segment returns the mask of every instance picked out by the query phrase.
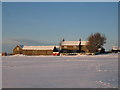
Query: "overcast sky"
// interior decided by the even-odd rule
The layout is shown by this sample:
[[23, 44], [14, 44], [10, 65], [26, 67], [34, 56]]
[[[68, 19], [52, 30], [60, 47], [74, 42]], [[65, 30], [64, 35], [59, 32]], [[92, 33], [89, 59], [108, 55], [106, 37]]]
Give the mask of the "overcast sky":
[[105, 48], [109, 50], [113, 46], [117, 45], [118, 39], [118, 3], [116, 2], [65, 2], [37, 2], [17, 2], [19, 3], [11, 2], [3, 2], [2, 5], [2, 27], [3, 33], [2, 31], [3, 39], [3, 43], [2, 41], [3, 47], [3, 51], [11, 52], [11, 51], [17, 44], [32, 45], [49, 45], [58, 44], [63, 37], [66, 40], [79, 40], [80, 37], [83, 40], [87, 40], [87, 37], [92, 33], [99, 32], [103, 34], [107, 37], [107, 42], [105, 46]]

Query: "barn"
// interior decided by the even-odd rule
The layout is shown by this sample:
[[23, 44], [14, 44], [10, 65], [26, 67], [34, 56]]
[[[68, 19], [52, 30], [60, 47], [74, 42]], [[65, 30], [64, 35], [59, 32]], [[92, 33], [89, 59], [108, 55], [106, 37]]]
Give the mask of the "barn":
[[25, 46], [17, 45], [13, 50], [13, 54], [17, 54], [30, 55], [52, 55], [53, 53], [54, 48], [58, 49], [57, 48], [60, 46]]
[[22, 51], [23, 45], [17, 45], [13, 50], [13, 54], [22, 54]]

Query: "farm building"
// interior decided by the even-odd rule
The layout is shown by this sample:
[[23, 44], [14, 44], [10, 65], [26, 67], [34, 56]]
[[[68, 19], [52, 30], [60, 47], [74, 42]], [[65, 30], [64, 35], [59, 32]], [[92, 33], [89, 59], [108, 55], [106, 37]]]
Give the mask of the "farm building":
[[22, 51], [23, 45], [17, 45], [13, 50], [13, 54], [22, 54]]
[[60, 48], [62, 53], [74, 53], [87, 52], [87, 47], [86, 49], [87, 43], [89, 41], [80, 41], [82, 40], [78, 41], [67, 41], [63, 40], [60, 44]]
[[60, 46], [29, 46], [17, 45], [13, 50], [13, 54], [17, 54], [30, 55], [54, 55], [59, 54], [59, 50], [60, 52], [61, 53], [74, 53], [87, 52], [86, 45], [87, 47], [87, 42], [89, 41], [80, 41], [82, 40], [78, 41], [68, 41], [62, 40], [64, 41], [60, 42]]
[[60, 46], [24, 46], [18, 45], [13, 49], [13, 53], [16, 54], [30, 55], [52, 55], [53, 53], [54, 48], [58, 49], [57, 48]]
[[120, 52], [120, 46], [113, 46], [112, 48], [112, 52], [117, 52], [115, 53]]

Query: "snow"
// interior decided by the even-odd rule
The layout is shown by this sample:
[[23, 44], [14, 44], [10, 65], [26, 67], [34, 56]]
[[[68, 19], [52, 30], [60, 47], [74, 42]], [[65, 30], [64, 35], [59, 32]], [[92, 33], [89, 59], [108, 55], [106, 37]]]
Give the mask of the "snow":
[[113, 46], [112, 49], [115, 50], [120, 50], [120, 46]]
[[[63, 45], [79, 45], [80, 41], [64, 41], [60, 44]], [[87, 45], [87, 42], [89, 41], [81, 41], [81, 45]]]
[[53, 47], [57, 47], [59, 46], [25, 46], [24, 45], [23, 50], [53, 50], [55, 48]]
[[87, 55], [77, 56], [4, 56], [2, 57], [3, 67], [2, 65], [3, 71], [2, 77], [3, 79], [3, 84], [2, 82], [3, 88], [117, 88], [118, 86], [118, 55], [116, 54], [107, 54], [105, 55], [95, 55], [91, 56]]

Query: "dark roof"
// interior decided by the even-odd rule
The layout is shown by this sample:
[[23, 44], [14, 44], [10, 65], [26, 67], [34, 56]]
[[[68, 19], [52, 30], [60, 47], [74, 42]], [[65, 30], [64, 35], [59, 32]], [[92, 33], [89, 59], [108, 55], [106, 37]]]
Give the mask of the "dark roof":
[[22, 48], [25, 46], [23, 45], [17, 45]]

